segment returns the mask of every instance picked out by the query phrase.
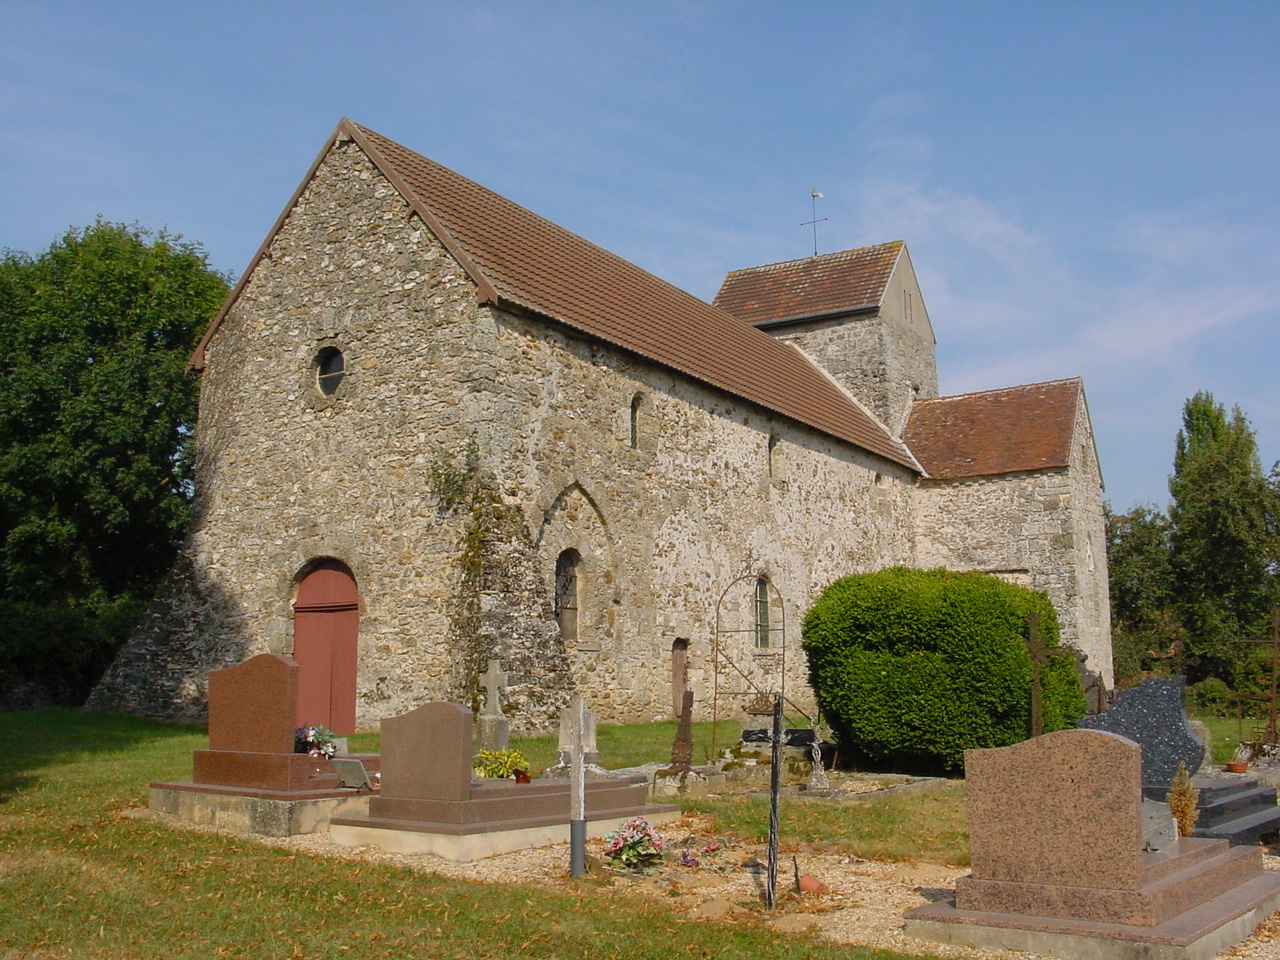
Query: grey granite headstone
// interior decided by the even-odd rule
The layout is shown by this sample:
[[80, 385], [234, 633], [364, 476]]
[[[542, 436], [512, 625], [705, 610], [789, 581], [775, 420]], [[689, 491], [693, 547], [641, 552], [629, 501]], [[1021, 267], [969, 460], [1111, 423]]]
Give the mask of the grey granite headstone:
[[1123, 736], [1139, 744], [1142, 752], [1142, 782], [1144, 787], [1170, 787], [1180, 764], [1184, 762], [1189, 773], [1194, 775], [1204, 759], [1204, 746], [1194, 735], [1189, 725], [1183, 700], [1184, 678], [1174, 678], [1146, 678], [1139, 687], [1125, 691], [1105, 713], [1081, 718], [1078, 727], [1110, 732]]

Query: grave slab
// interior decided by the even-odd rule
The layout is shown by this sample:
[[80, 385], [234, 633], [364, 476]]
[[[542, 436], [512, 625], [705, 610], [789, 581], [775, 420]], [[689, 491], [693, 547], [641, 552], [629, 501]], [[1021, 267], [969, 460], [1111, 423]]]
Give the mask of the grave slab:
[[[539, 844], [569, 840], [570, 784], [553, 779], [521, 784], [506, 780], [472, 780], [472, 712], [459, 704], [433, 703], [382, 722], [382, 794], [370, 799], [367, 814], [332, 819], [329, 834], [335, 842], [351, 845], [370, 844], [392, 851], [430, 853], [462, 862]], [[659, 822], [680, 816], [678, 808], [647, 803], [647, 786], [623, 781], [594, 781], [586, 784], [585, 804], [588, 835], [602, 835], [635, 815]]]
[[1022, 949], [1078, 960], [1089, 958], [1205, 958], [1247, 937], [1255, 925], [1280, 906], [1280, 871], [1264, 871], [1258, 847], [1233, 847], [1223, 840], [1182, 838], [1157, 850], [1144, 850], [1141, 751], [1136, 743], [1107, 731], [1069, 729], [1004, 748], [966, 751], [965, 762], [970, 821], [971, 875], [958, 879], [954, 900], [933, 903], [906, 913], [905, 932], [923, 939], [995, 949]]
[[[192, 780], [151, 784], [149, 810], [249, 833], [276, 836], [323, 831], [335, 812], [353, 813], [367, 807], [368, 797], [342, 787], [331, 760], [293, 753], [299, 666], [291, 657], [264, 653], [233, 667], [209, 672], [209, 749], [194, 751]], [[371, 772], [379, 770], [378, 756], [357, 755]]]

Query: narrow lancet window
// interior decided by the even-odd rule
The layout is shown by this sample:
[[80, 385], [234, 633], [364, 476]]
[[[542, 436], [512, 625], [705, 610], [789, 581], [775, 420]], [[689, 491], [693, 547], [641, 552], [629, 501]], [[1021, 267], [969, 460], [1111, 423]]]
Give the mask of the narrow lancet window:
[[575, 643], [578, 639], [578, 617], [579, 591], [578, 574], [580, 563], [580, 558], [577, 552], [571, 549], [560, 553], [556, 561], [555, 578], [555, 613], [562, 640]]
[[768, 579], [760, 578], [756, 581], [755, 604], [755, 646], [760, 649], [765, 649], [771, 647], [771, 619], [769, 589]]

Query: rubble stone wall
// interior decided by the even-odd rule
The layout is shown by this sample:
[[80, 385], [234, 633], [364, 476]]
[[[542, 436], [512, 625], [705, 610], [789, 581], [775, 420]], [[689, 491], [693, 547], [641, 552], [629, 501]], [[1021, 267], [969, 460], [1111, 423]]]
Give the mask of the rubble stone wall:
[[[207, 671], [262, 652], [290, 653], [296, 585], [316, 559], [337, 558], [352, 570], [360, 592], [358, 723], [364, 729], [434, 698], [475, 700], [476, 676], [497, 656], [511, 677], [505, 705], [516, 729], [547, 729], [570, 692], [581, 690], [607, 720], [644, 720], [671, 715], [672, 644], [688, 640], [688, 677], [702, 715], [709, 714], [711, 693], [745, 689], [738, 670], [771, 689], [785, 668], [788, 694], [810, 708], [799, 618], [827, 582], [847, 573], [912, 561], [912, 479], [907, 471], [551, 324], [477, 305], [472, 281], [353, 143], [337, 144], [303, 193], [207, 349], [197, 440], [197, 510], [181, 560], [168, 589], [95, 695], [94, 706], [199, 719]], [[553, 618], [555, 558], [568, 548], [580, 554], [580, 625], [576, 641], [565, 643]], [[343, 351], [347, 373], [335, 395], [324, 397], [316, 387], [315, 356], [329, 345]], [[755, 581], [763, 575], [777, 587], [770, 609], [772, 650], [755, 649]], [[726, 668], [714, 676], [709, 662], [718, 641]], [[725, 700], [725, 713], [736, 714], [740, 698]]]

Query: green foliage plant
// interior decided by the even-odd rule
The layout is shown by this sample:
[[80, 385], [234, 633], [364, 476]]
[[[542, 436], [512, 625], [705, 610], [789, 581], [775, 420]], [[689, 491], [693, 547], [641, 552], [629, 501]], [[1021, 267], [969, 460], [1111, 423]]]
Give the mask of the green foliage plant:
[[[1045, 595], [984, 574], [898, 568], [841, 578], [825, 590], [803, 620], [803, 642], [818, 703], [843, 749], [878, 761], [951, 770], [961, 769], [965, 749], [1006, 746], [1029, 737], [1032, 666], [1026, 643], [1028, 614], [1036, 611], [1045, 644], [1057, 644], [1057, 615]], [[1057, 656], [1041, 669], [1043, 731], [1071, 728], [1085, 711], [1085, 701], [1072, 656]]]
[[473, 764], [475, 772], [482, 777], [491, 778], [510, 778], [517, 770], [528, 771], [529, 763], [523, 754], [518, 749], [506, 749], [499, 751], [482, 750], [478, 752]]
[[478, 466], [478, 446], [473, 438], [469, 438], [458, 451], [439, 450], [429, 459], [426, 469], [427, 485], [430, 492], [437, 502], [438, 509], [443, 513], [449, 513], [462, 503], [471, 491]]
[[37, 256], [9, 250], [0, 255], [0, 603], [0, 635], [17, 619], [18, 604], [48, 632], [43, 647], [24, 638], [0, 640], [0, 671], [9, 683], [34, 682], [54, 690], [55, 703], [81, 698], [109, 660], [110, 648], [122, 638], [118, 616], [132, 604], [147, 601], [171, 565], [189, 520], [197, 381], [184, 369], [200, 335], [227, 295], [228, 279], [210, 268], [203, 250], [165, 232], [153, 234], [139, 227], [99, 221], [84, 229], [72, 229]]
[[40, 603], [0, 599], [0, 690], [22, 695], [18, 703], [0, 704], [0, 708], [42, 705], [75, 706], [81, 705], [146, 607], [144, 602], [125, 597], [98, 603], [91, 607], [63, 602]]
[[1188, 670], [1192, 681], [1213, 675], [1239, 687], [1245, 678], [1241, 673], [1242, 662], [1251, 656], [1250, 648], [1237, 641], [1260, 638], [1268, 632], [1271, 611], [1280, 598], [1275, 572], [1280, 515], [1275, 484], [1263, 474], [1252, 427], [1238, 406], [1230, 413], [1204, 390], [1185, 401], [1182, 428], [1177, 435], [1173, 473], [1170, 479], [1170, 566], [1172, 583], [1190, 652], [1198, 658]]
[[1219, 678], [1209, 677], [1188, 687], [1187, 692], [1190, 712], [1199, 715], [1207, 715], [1223, 718], [1235, 715], [1236, 696], [1229, 686]]
[[196, 415], [197, 381], [184, 371], [194, 345], [227, 294], [227, 279], [210, 268], [203, 250], [167, 233], [152, 234], [140, 227], [99, 221], [84, 229], [73, 229], [36, 257], [8, 250], [0, 259], [0, 596], [37, 601], [127, 596], [147, 599], [168, 569], [188, 520], [191, 489], [191, 438]]

